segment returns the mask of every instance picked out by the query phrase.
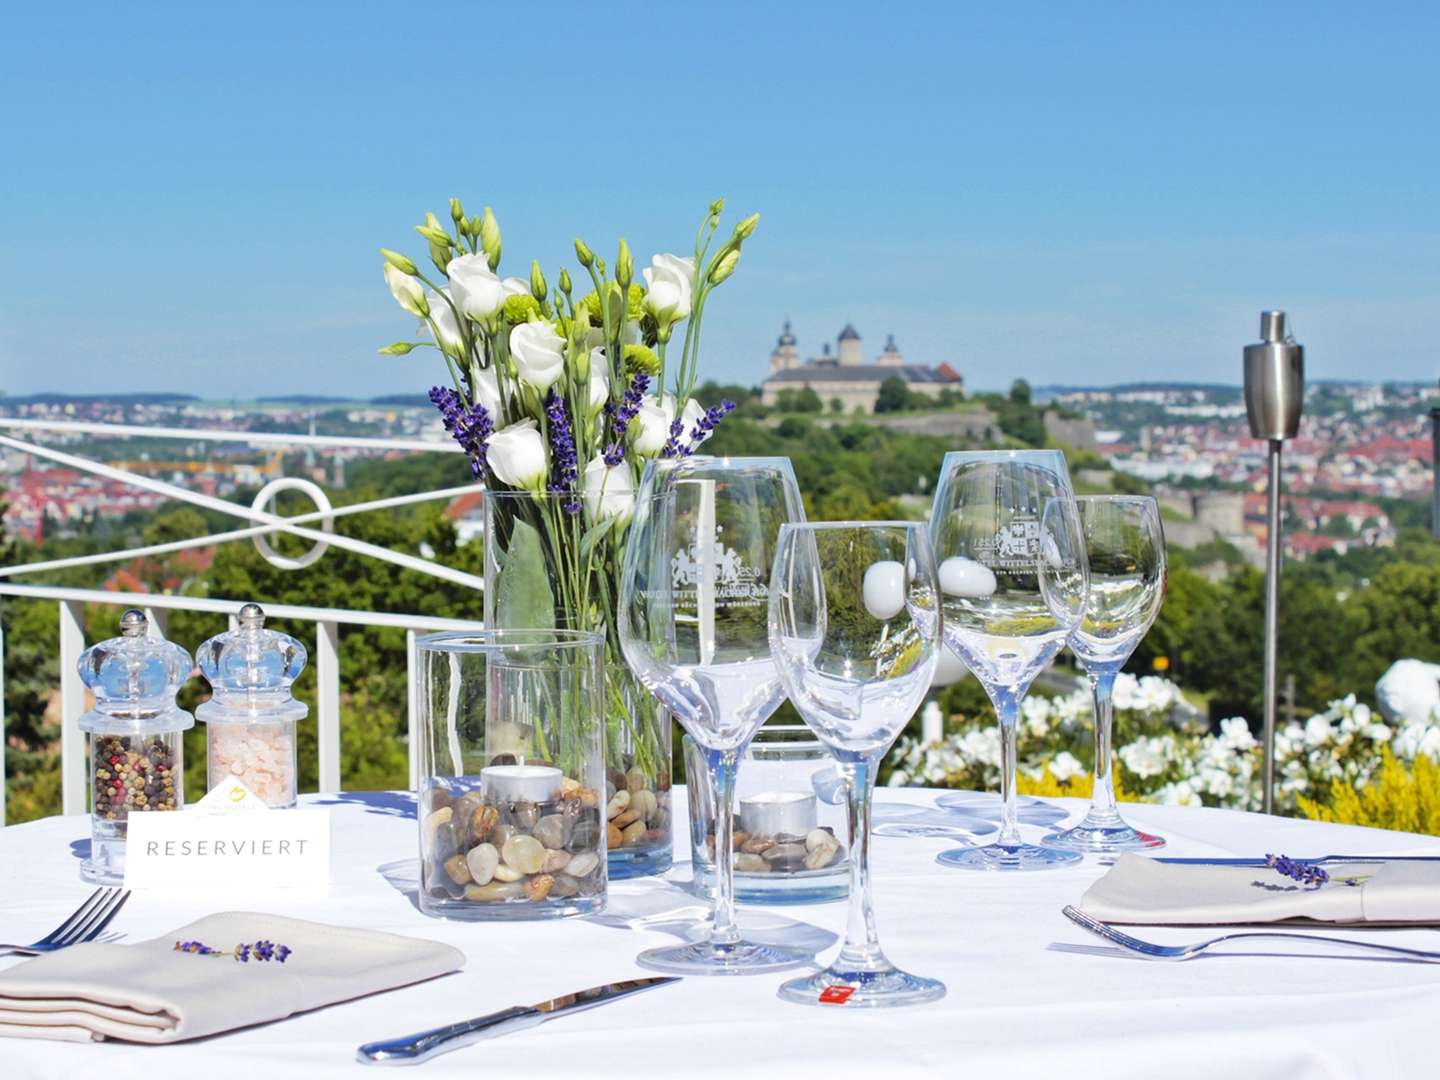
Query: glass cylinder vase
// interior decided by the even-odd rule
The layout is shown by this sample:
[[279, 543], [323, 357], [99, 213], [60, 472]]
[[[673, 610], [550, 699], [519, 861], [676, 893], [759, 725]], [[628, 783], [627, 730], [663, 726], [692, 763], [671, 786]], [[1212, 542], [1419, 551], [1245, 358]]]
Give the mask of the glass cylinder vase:
[[[738, 902], [759, 904], [814, 903], [843, 899], [848, 895], [849, 865], [843, 837], [847, 836], [847, 811], [844, 785], [830, 752], [802, 725], [779, 725], [761, 728], [740, 758], [735, 784], [735, 828], [732, 839], [735, 896]], [[709, 781], [703, 754], [687, 734], [682, 741], [685, 756], [694, 883], [701, 892], [712, 893], [715, 887], [715, 847], [716, 795]]]
[[422, 676], [419, 801], [421, 910], [432, 916], [472, 920], [548, 918], [593, 913], [603, 908], [607, 888], [604, 766], [602, 758], [601, 700], [604, 688], [600, 660], [604, 640], [597, 634], [565, 630], [489, 630], [429, 635], [418, 642]]
[[519, 491], [488, 491], [485, 500], [485, 624], [494, 629], [559, 629], [597, 633], [602, 639], [603, 692], [596, 713], [604, 732], [604, 806], [610, 877], [616, 879], [662, 873], [672, 865], [671, 784], [671, 717], [635, 678], [619, 649], [615, 608], [627, 520], [613, 518], [596, 527], [573, 496]]

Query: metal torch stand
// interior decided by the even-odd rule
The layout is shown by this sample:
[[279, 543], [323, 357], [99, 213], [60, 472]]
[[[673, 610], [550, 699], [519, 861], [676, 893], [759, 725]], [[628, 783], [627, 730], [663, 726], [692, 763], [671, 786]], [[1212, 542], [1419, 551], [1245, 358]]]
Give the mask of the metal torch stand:
[[1263, 812], [1269, 815], [1274, 809], [1274, 754], [1277, 708], [1278, 668], [1278, 627], [1281, 542], [1281, 462], [1282, 440], [1270, 439], [1268, 445], [1267, 556], [1266, 562], [1263, 689], [1264, 703], [1262, 736], [1264, 746], [1263, 787]]

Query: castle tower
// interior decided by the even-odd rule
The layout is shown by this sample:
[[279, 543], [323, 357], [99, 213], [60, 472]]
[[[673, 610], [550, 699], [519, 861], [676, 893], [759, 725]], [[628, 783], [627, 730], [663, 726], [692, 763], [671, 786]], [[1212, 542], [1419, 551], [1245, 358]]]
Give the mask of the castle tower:
[[838, 363], [842, 366], [860, 366], [864, 364], [862, 352], [860, 335], [851, 324], [847, 324], [839, 335], [837, 344], [838, 352]]
[[784, 370], [799, 366], [799, 359], [796, 344], [796, 339], [792, 332], [790, 319], [786, 318], [782, 332], [778, 339], [776, 347], [770, 357], [770, 370], [772, 374]]
[[893, 334], [888, 334], [883, 352], [877, 360], [878, 364], [882, 366], [892, 366], [896, 367], [903, 366], [905, 362], [896, 345]]

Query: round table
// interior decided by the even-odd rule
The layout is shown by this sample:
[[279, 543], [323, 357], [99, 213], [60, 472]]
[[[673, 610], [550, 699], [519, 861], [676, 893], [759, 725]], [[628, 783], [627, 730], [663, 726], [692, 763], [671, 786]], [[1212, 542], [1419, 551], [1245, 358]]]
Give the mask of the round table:
[[[1341, 959], [1224, 957], [1161, 965], [1112, 954], [1060, 915], [1105, 869], [1091, 859], [1074, 868], [1004, 876], [945, 869], [933, 861], [945, 840], [876, 837], [872, 862], [878, 922], [886, 951], [900, 966], [945, 981], [949, 996], [931, 1006], [871, 1012], [783, 1004], [774, 994], [786, 974], [722, 979], [694, 978], [440, 1057], [423, 1067], [426, 1076], [542, 1078], [685, 1076], [885, 1077], [929, 1076], [1099, 1078], [1420, 1076], [1432, 1074], [1440, 966]], [[245, 901], [244, 908], [442, 940], [466, 952], [468, 963], [458, 974], [226, 1035], [163, 1047], [2, 1040], [0, 1054], [4, 1077], [102, 1076], [109, 1080], [167, 1075], [221, 1078], [357, 1075], [356, 1045], [636, 975], [635, 954], [675, 938], [664, 913], [689, 918], [701, 902], [681, 887], [690, 875], [683, 822], [677, 821], [677, 866], [666, 878], [613, 883], [605, 916], [561, 922], [466, 924], [426, 919], [403, 888], [416, 854], [413, 799], [400, 792], [305, 797], [334, 813], [333, 893], [328, 900]], [[1170, 839], [1165, 855], [1440, 853], [1436, 838], [1217, 810], [1136, 805], [1126, 809], [1133, 824]], [[76, 852], [88, 835], [88, 818], [71, 815], [0, 829], [0, 931], [9, 940], [31, 940], [46, 933], [86, 895]], [[805, 907], [741, 907], [741, 924], [822, 946], [844, 932], [846, 905], [835, 903]], [[136, 894], [111, 928], [134, 940], [159, 937], [205, 914], [239, 905]], [[1395, 944], [1440, 948], [1431, 930], [1385, 931]], [[934, 791], [885, 789], [877, 803], [933, 803]], [[1208, 935], [1196, 929], [1145, 929], [1149, 939], [1178, 942]], [[1055, 800], [1078, 813], [1078, 800]]]

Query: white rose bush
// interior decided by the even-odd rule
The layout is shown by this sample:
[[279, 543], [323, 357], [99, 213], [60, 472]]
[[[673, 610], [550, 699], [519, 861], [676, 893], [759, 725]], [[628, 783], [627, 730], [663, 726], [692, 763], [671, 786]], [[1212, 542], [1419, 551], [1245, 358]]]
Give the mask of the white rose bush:
[[[637, 276], [628, 244], [622, 239], [612, 268], [580, 238], [573, 242], [578, 274], [561, 268], [553, 290], [537, 261], [526, 278], [501, 276], [502, 236], [493, 211], [468, 217], [459, 200], [451, 200], [449, 229], [431, 213], [415, 230], [428, 242], [430, 271], [394, 250], [382, 249], [385, 285], [404, 312], [419, 319], [417, 339], [395, 342], [379, 352], [399, 357], [425, 347], [439, 351], [449, 378], [429, 392], [445, 427], [469, 457], [472, 474], [485, 485], [489, 526], [487, 560], [487, 616], [500, 626], [557, 626], [602, 631], [607, 639], [607, 764], [647, 772], [657, 793], [668, 788], [668, 718], [647, 721], [624, 682], [631, 678], [619, 651], [615, 608], [621, 559], [641, 472], [648, 460], [692, 455], [735, 406], [727, 400], [706, 409], [690, 397], [697, 381], [701, 326], [712, 291], [735, 271], [744, 242], [755, 232], [759, 215], [747, 216], [724, 239], [719, 232], [723, 200], [708, 207], [689, 254], [657, 254]], [[589, 277], [589, 289], [577, 290], [573, 282]]]

